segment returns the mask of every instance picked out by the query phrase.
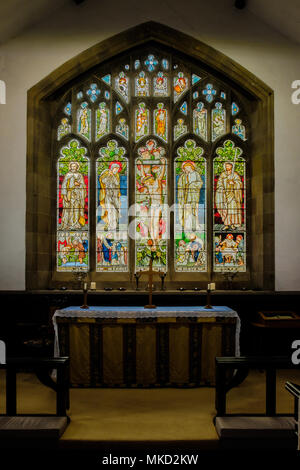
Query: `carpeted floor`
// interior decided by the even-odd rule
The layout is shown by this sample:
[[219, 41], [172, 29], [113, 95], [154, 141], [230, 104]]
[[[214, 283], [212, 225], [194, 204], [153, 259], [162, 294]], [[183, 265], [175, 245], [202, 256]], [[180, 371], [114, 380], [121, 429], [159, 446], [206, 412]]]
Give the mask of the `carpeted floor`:
[[[59, 444], [66, 448], [83, 443], [89, 443], [138, 442], [183, 442], [198, 443], [202, 442], [207, 447], [213, 448], [219, 441], [213, 424], [215, 392], [215, 388], [197, 388], [189, 389], [70, 389], [70, 406], [69, 414], [71, 421]], [[55, 392], [40, 383], [34, 374], [19, 373], [18, 378], [18, 413], [46, 413], [55, 412]], [[244, 382], [238, 387], [230, 391], [228, 395], [228, 411], [236, 413], [248, 412], [255, 413], [264, 412], [265, 394], [264, 373], [257, 371], [252, 371]], [[279, 371], [277, 377], [277, 411], [283, 413], [293, 413], [293, 401], [291, 396], [284, 388], [285, 381], [290, 380], [300, 384], [300, 369], [291, 371]], [[4, 371], [0, 373], [0, 413], [5, 413], [5, 390]]]

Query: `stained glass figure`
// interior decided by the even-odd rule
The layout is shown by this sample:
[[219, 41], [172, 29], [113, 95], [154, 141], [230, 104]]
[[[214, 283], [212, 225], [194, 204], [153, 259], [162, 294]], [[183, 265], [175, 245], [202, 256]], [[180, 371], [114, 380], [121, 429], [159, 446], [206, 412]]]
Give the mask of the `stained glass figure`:
[[184, 76], [185, 75], [181, 72], [179, 72], [177, 76], [174, 77], [174, 102], [177, 102], [182, 95], [187, 91], [188, 87], [188, 78]]
[[128, 162], [124, 155], [126, 151], [124, 147], [119, 147], [117, 141], [113, 140], [109, 140], [106, 147], [101, 148], [99, 151], [100, 156], [97, 160], [96, 167], [96, 198], [97, 202], [96, 217], [97, 225], [96, 232], [96, 247], [97, 259], [96, 270], [99, 272], [111, 271], [109, 272], [120, 272], [128, 271], [128, 237], [127, 233], [128, 227]]
[[88, 106], [88, 102], [82, 102], [80, 106], [77, 113], [77, 129], [79, 134], [80, 134], [89, 140], [91, 140], [91, 111]]
[[89, 241], [88, 232], [58, 231], [57, 234], [57, 243], [56, 247], [57, 253], [56, 260], [57, 258], [57, 272], [69, 272], [88, 271], [89, 267], [89, 256], [88, 243]]
[[67, 118], [63, 118], [61, 121], [61, 123], [58, 127], [57, 136], [58, 140], [70, 133], [71, 133], [71, 126]]
[[212, 84], [207, 84], [204, 90], [202, 90], [202, 94], [204, 95], [207, 102], [211, 103], [213, 101], [214, 97], [216, 94], [216, 90], [214, 89]]
[[162, 66], [164, 70], [168, 70], [169, 66], [169, 63], [167, 59], [163, 59], [162, 62]]
[[100, 102], [99, 107], [96, 112], [96, 141], [110, 132], [110, 125], [109, 110], [105, 102]]
[[222, 104], [218, 102], [217, 102], [214, 109], [212, 111], [212, 141], [216, 141], [215, 140], [226, 132], [226, 113], [225, 109], [222, 108]]
[[168, 141], [168, 113], [166, 109], [164, 108], [164, 104], [160, 102], [157, 106], [158, 109], [154, 111], [154, 125], [153, 123], [154, 130], [154, 134], [159, 137], [166, 142]]
[[123, 108], [123, 106], [117, 101], [115, 105], [115, 111], [116, 115], [120, 114], [122, 112]]
[[184, 147], [179, 147], [177, 151], [178, 156], [175, 160], [174, 164], [175, 186], [175, 208], [174, 221], [175, 243], [174, 249], [175, 271], [187, 272], [200, 271], [206, 271], [207, 267], [206, 240], [206, 160], [202, 157], [204, 150], [196, 145], [194, 140], [190, 139], [185, 142]]
[[153, 84], [154, 96], [168, 96], [168, 79], [166, 75], [165, 76], [163, 72], [158, 72], [157, 76], [153, 78]]
[[174, 140], [176, 140], [183, 135], [188, 132], [187, 127], [185, 124], [183, 119], [179, 119], [178, 118], [177, 123], [174, 127]]
[[234, 102], [232, 102], [231, 109], [231, 113], [234, 117], [239, 111], [239, 108], [237, 104]]
[[158, 61], [157, 60], [154, 56], [155, 55], [149, 55], [146, 61], [145, 60], [145, 64], [147, 67], [149, 72], [150, 72], [154, 71], [157, 65], [158, 65]]
[[76, 95], [78, 100], [81, 100], [79, 99], [83, 98], [83, 92], [81, 91], [76, 94], [78, 95]]
[[135, 70], [137, 70], [140, 66], [140, 60], [135, 60], [134, 65]]
[[126, 123], [126, 119], [122, 118], [119, 119], [119, 123], [116, 127], [116, 133], [123, 137], [127, 140], [129, 139], [129, 127]]
[[106, 75], [101, 78], [103, 82], [107, 84], [107, 85], [111, 85], [111, 76], [112, 75], [108, 74]]
[[180, 111], [185, 115], [187, 115], [187, 102], [185, 101], [180, 107]]
[[199, 96], [199, 95], [198, 91], [197, 91], [193, 93], [193, 99], [197, 99]]
[[199, 75], [193, 74], [192, 75], [192, 85], [196, 84], [197, 83], [201, 80], [201, 77], [197, 76]]
[[64, 109], [65, 114], [68, 114], [66, 115], [71, 116], [72, 108], [72, 106], [70, 102], [68, 103], [67, 104]]
[[167, 160], [165, 157], [165, 148], [157, 146], [156, 140], [148, 140], [145, 146], [138, 149], [138, 156], [136, 159], [136, 217], [135, 221], [136, 225], [136, 232], [135, 236], [136, 242], [136, 271], [143, 269], [149, 265], [151, 256], [153, 260], [153, 269], [159, 269], [163, 271], [167, 270], [167, 229], [168, 217], [167, 194]]
[[92, 85], [91, 83], [89, 90], [88, 88], [87, 92], [86, 92], [89, 97], [90, 100], [94, 103], [97, 99], [100, 94], [100, 91], [97, 85], [98, 84], [93, 83]]
[[149, 134], [149, 126], [150, 124], [149, 111], [146, 107], [145, 103], [139, 103], [138, 107], [135, 112], [135, 139], [136, 143], [139, 140], [143, 137]]
[[127, 104], [129, 101], [129, 78], [125, 74], [124, 72], [120, 72], [118, 76], [115, 79], [115, 88], [116, 90], [119, 94], [125, 101]]
[[141, 71], [137, 77], [135, 79], [135, 95], [138, 96], [149, 96], [149, 80], [146, 76], [144, 71]]
[[69, 144], [61, 149], [61, 155], [57, 163], [57, 267], [58, 271], [88, 270], [88, 215], [89, 201], [88, 196], [89, 174], [89, 161], [86, 155], [86, 148], [80, 147], [80, 143], [76, 139], [72, 139]]
[[246, 131], [245, 127], [242, 123], [242, 120], [238, 119], [237, 119], [233, 122], [235, 122], [235, 125], [232, 126], [232, 133], [236, 135], [245, 141], [246, 139]]
[[242, 149], [235, 146], [234, 142], [230, 140], [226, 140], [222, 147], [218, 147], [216, 151], [217, 156], [214, 160], [214, 242], [215, 246], [214, 265], [214, 271], [246, 271], [245, 245], [246, 241], [246, 221], [245, 212], [246, 196], [245, 191], [246, 173], [245, 160], [241, 157], [242, 153]]
[[207, 111], [202, 102], [198, 102], [196, 107], [193, 112], [193, 132], [206, 141], [207, 141]]
[[241, 272], [246, 271], [246, 242], [244, 233], [233, 233], [215, 232], [214, 239], [214, 271], [221, 272], [239, 271]]

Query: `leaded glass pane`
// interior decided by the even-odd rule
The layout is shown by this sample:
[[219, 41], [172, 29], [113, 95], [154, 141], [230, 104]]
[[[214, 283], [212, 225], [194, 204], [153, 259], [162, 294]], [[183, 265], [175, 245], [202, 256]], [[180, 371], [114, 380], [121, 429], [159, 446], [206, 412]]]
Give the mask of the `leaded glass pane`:
[[221, 103], [217, 103], [216, 102], [215, 107], [212, 111], [212, 141], [214, 141], [219, 137], [226, 133], [226, 112], [223, 108]]
[[217, 148], [216, 153], [218, 155], [214, 160], [214, 266], [214, 270], [223, 272], [230, 271], [246, 271], [246, 266], [246, 190], [245, 186], [246, 178], [246, 166], [244, 158], [241, 157], [242, 153], [242, 149], [238, 147], [230, 140], [225, 140], [223, 147]]
[[57, 135], [57, 139], [59, 140], [63, 137], [71, 133], [71, 126], [67, 118], [63, 118], [61, 121], [60, 125], [58, 127]]
[[232, 133], [236, 135], [245, 141], [246, 139], [246, 131], [245, 127], [242, 123], [242, 121], [241, 119], [237, 119], [233, 122], [235, 123], [232, 127]]
[[100, 103], [98, 108], [96, 112], [96, 141], [110, 132], [110, 121], [109, 110], [105, 102], [101, 102], [103, 103]]
[[135, 140], [136, 142], [150, 133], [150, 128], [149, 130], [150, 123], [149, 108], [148, 110], [145, 104], [146, 103], [140, 103], [135, 111]]
[[144, 71], [141, 71], [138, 75], [135, 80], [135, 96], [143, 96], [148, 97], [150, 94], [149, 80]]
[[154, 123], [153, 121], [154, 134], [158, 137], [159, 137], [166, 142], [168, 141], [168, 113], [167, 109], [164, 108], [164, 104], [160, 102], [157, 106], [157, 110], [154, 111]]
[[153, 269], [167, 270], [167, 238], [168, 232], [167, 228], [168, 222], [167, 189], [167, 160], [165, 156], [165, 149], [157, 144], [156, 140], [148, 140], [145, 146], [138, 148], [138, 156], [135, 161], [135, 174], [136, 184], [135, 203], [136, 207], [135, 212], [135, 226], [136, 256], [135, 269], [138, 271], [149, 265], [150, 258], [153, 257]]
[[80, 135], [85, 137], [86, 139], [91, 140], [91, 111], [89, 107], [87, 102], [83, 102], [80, 106], [78, 110], [77, 117], [77, 130]]
[[179, 72], [174, 78], [174, 85], [173, 89], [174, 99], [175, 104], [185, 93], [188, 89], [189, 85], [189, 81], [188, 77], [185, 76], [183, 72]]
[[97, 222], [96, 235], [96, 271], [101, 272], [109, 271], [113, 272], [128, 271], [128, 237], [127, 233], [128, 225], [128, 161], [125, 155], [126, 151], [124, 147], [119, 147], [117, 141], [110, 140], [107, 145], [99, 150], [100, 156], [97, 160], [96, 165], [96, 218]]
[[202, 157], [203, 149], [197, 146], [194, 140], [189, 139], [185, 142], [184, 146], [177, 149], [178, 156], [175, 160], [174, 165], [175, 208], [174, 221], [175, 242], [174, 253], [175, 271], [187, 272], [202, 271], [206, 271], [207, 267], [206, 228], [206, 159]]
[[200, 137], [206, 141], [207, 141], [207, 111], [202, 102], [199, 102], [193, 112], [193, 132]]
[[88, 234], [89, 224], [88, 216], [89, 210], [89, 200], [88, 196], [89, 180], [89, 161], [86, 155], [87, 149], [81, 146], [78, 140], [74, 139], [69, 142], [68, 146], [62, 148], [57, 164], [57, 271], [75, 271], [80, 270], [87, 271], [89, 266], [88, 253], [88, 244], [89, 238]]
[[118, 76], [115, 79], [115, 89], [117, 92], [125, 101], [127, 104], [129, 101], [129, 79], [127, 75], [123, 72], [120, 72]]

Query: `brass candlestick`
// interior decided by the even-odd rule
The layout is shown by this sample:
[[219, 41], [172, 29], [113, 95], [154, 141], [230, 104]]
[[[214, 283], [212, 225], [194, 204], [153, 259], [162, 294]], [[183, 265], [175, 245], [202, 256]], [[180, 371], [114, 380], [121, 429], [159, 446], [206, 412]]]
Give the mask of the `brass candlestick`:
[[207, 309], [212, 309], [213, 307], [211, 305], [211, 290], [209, 289], [207, 289], [206, 305], [204, 308]]
[[156, 306], [152, 304], [152, 300], [153, 284], [153, 275], [159, 273], [155, 273], [152, 269], [152, 264], [153, 262], [152, 257], [151, 255], [149, 266], [149, 270], [147, 271], [141, 271], [140, 270], [139, 275], [147, 274], [149, 278], [148, 282], [149, 288], [149, 299], [148, 304], [143, 307], [148, 309], [152, 308], [155, 309], [156, 307]]
[[90, 307], [87, 304], [87, 294], [88, 290], [87, 287], [84, 287], [83, 290], [83, 305], [79, 308], [83, 309], [87, 309]]

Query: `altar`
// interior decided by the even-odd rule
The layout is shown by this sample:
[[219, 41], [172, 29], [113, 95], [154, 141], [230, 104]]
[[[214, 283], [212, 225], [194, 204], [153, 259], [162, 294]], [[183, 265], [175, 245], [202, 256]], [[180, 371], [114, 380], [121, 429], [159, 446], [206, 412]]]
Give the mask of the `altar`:
[[155, 309], [145, 309], [141, 307], [108, 307], [90, 307], [86, 310], [75, 307], [69, 307], [55, 311], [53, 318], [55, 337], [55, 356], [70, 356], [70, 386], [75, 387], [191, 387], [215, 385], [215, 356], [239, 356], [240, 319], [237, 313], [228, 307], [215, 307], [208, 309], [201, 307], [159, 307]]

